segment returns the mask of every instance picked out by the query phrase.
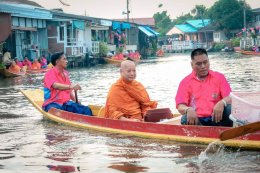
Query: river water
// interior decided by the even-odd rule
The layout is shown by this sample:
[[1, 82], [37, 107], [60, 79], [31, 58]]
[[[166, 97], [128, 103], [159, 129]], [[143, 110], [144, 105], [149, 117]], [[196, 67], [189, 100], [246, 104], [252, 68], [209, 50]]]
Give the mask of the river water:
[[[55, 172], [51, 169], [60, 168], [63, 166], [70, 166], [77, 172], [105, 173], [109, 172], [114, 173], [154, 172], [159, 173], [174, 172], [178, 173], [195, 172], [260, 172], [260, 151], [250, 151], [230, 150], [221, 148], [211, 153], [205, 154], [204, 150], [208, 147], [203, 145], [187, 144], [140, 138], [80, 129], [60, 125], [43, 119], [40, 113], [35, 109], [31, 105], [19, 92], [20, 89], [30, 89], [42, 87], [42, 83], [43, 75], [28, 76], [6, 79], [0, 77], [0, 173], [23, 173], [32, 172], [48, 173]], [[147, 89], [152, 99], [158, 100], [160, 107], [170, 107], [173, 112], [175, 112], [175, 105], [174, 99], [179, 82], [185, 76], [191, 72], [190, 59], [188, 54], [183, 54], [179, 55], [173, 54], [166, 57], [158, 59], [145, 60], [138, 64], [137, 69], [137, 80], [142, 82]], [[220, 53], [210, 55], [211, 68], [225, 74], [232, 87], [233, 91], [248, 91], [255, 92], [260, 91], [260, 57], [248, 56], [243, 56], [233, 53]], [[119, 67], [108, 64], [88, 68], [70, 69], [71, 79], [73, 83], [78, 83], [82, 86], [83, 90], [78, 93], [79, 100], [84, 104], [96, 104], [103, 105], [110, 86], [119, 76]]]

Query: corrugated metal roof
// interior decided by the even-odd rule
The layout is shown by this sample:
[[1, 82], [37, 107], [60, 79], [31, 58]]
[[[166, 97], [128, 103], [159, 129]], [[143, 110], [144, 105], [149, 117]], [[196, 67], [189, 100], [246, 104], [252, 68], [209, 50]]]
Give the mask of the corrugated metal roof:
[[[210, 20], [209, 19], [206, 19], [202, 20], [188, 20], [185, 22], [198, 29], [199, 29], [206, 26], [210, 23]], [[203, 23], [204, 21], [204, 25]]]
[[155, 36], [153, 33], [148, 30], [143, 26], [139, 26], [138, 28], [149, 37], [154, 36]]
[[157, 36], [161, 33], [159, 33], [152, 29], [148, 26], [145, 26], [146, 29], [151, 32], [155, 35]]
[[179, 25], [176, 25], [174, 26], [183, 32], [186, 33], [191, 33], [199, 31], [198, 30], [192, 26], [188, 24], [183, 24]]
[[28, 18], [45, 19], [52, 19], [52, 15], [50, 11], [43, 8], [39, 8], [34, 6], [21, 4], [12, 4], [0, 3], [0, 12], [10, 13], [12, 15], [10, 16], [24, 17]]

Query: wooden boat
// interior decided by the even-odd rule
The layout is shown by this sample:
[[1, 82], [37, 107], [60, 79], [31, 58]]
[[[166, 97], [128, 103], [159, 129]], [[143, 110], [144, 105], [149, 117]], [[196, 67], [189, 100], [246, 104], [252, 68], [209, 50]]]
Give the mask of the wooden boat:
[[48, 112], [43, 111], [41, 108], [43, 101], [43, 91], [38, 89], [34, 90], [22, 90], [23, 95], [31, 102], [33, 106], [39, 110], [43, 115], [45, 117], [49, 119], [62, 124], [76, 127], [96, 130], [135, 136], [148, 138], [152, 138], [168, 140], [173, 140], [178, 142], [193, 143], [208, 144], [212, 142], [217, 141], [227, 146], [231, 147], [247, 149], [254, 150], [260, 150], [260, 132], [251, 133], [245, 136], [225, 141], [219, 141], [219, 136], [222, 132], [232, 128], [226, 127], [195, 126], [181, 125], [163, 124], [159, 123], [141, 122], [137, 122], [123, 121], [103, 118], [104, 108], [100, 106], [89, 105], [92, 111], [95, 116], [84, 116], [82, 115], [55, 109], [52, 109]]
[[156, 56], [159, 57], [164, 57], [164, 51], [161, 49], [160, 49], [156, 52]]
[[8, 78], [9, 77], [15, 77], [22, 76], [26, 75], [26, 72], [17, 72], [19, 73], [13, 72], [7, 69], [3, 69], [3, 76]]
[[49, 70], [51, 69], [49, 68], [42, 68], [40, 69], [27, 69], [26, 72], [28, 74], [34, 74], [45, 73]]
[[256, 55], [260, 56], [260, 52], [248, 51], [241, 50], [240, 53], [244, 55]]
[[126, 60], [126, 58], [125, 58], [121, 60], [111, 58], [105, 57], [104, 60], [109, 64], [120, 65], [122, 61]]

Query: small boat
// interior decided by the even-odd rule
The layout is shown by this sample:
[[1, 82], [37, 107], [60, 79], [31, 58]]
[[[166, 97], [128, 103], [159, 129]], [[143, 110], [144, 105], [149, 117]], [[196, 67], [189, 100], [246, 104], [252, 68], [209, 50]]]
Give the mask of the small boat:
[[240, 53], [244, 55], [256, 55], [260, 56], [260, 52], [251, 51], [247, 51], [241, 50]]
[[19, 73], [11, 71], [7, 69], [3, 69], [3, 73], [2, 71], [3, 76], [7, 78], [12, 77], [25, 76], [26, 74], [26, 72], [17, 72]]
[[109, 64], [120, 65], [122, 61], [126, 60], [126, 58], [122, 59], [122, 60], [111, 58], [105, 57], [104, 60]]
[[43, 111], [41, 107], [43, 103], [43, 90], [37, 89], [33, 90], [21, 90], [22, 93], [37, 110], [41, 112], [43, 116], [55, 122], [65, 125], [73, 126], [79, 128], [90, 129], [112, 133], [118, 133], [122, 134], [147, 138], [153, 138], [167, 140], [171, 140], [179, 142], [191, 143], [208, 144], [217, 141], [229, 147], [239, 148], [253, 150], [260, 150], [260, 131], [253, 133], [233, 139], [225, 141], [220, 141], [219, 138], [220, 134], [224, 131], [233, 128], [227, 127], [196, 126], [183, 125], [175, 124], [169, 124], [146, 122], [138, 122], [124, 121], [109, 119], [103, 117], [104, 111], [104, 107], [101, 106], [89, 105], [92, 111], [94, 116], [86, 116], [79, 114], [69, 112], [55, 109], [53, 108], [48, 112]]
[[164, 57], [164, 51], [161, 49], [160, 49], [156, 52], [156, 56], [159, 57]]
[[45, 73], [49, 70], [51, 69], [49, 68], [42, 68], [40, 69], [27, 69], [26, 72], [28, 74], [34, 74]]

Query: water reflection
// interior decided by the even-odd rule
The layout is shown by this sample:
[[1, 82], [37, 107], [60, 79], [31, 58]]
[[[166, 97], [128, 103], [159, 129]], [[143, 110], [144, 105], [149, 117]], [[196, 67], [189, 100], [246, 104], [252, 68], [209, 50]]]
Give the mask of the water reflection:
[[118, 162], [120, 163], [115, 163], [108, 167], [109, 168], [110, 168], [121, 171], [122, 172], [128, 173], [129, 172], [133, 173], [142, 172], [147, 172], [148, 167], [147, 169], [147, 167], [138, 166], [138, 164], [133, 162], [134, 163], [124, 162]]
[[[61, 125], [48, 121], [42, 120], [42, 115], [23, 97], [19, 91], [21, 89], [36, 88], [41, 88], [42, 84], [43, 74], [6, 79], [0, 78], [0, 138], [1, 142], [0, 149], [0, 172], [54, 172], [46, 166], [64, 166], [73, 167], [76, 172], [78, 167], [81, 172], [178, 172], [259, 172], [260, 156], [259, 151], [252, 152], [246, 151], [230, 151], [225, 149], [219, 153], [212, 153], [208, 155], [202, 161], [199, 156], [207, 147], [203, 145], [178, 143], [167, 141], [160, 141], [148, 139], [144, 139], [115, 134], [79, 129]], [[179, 55], [175, 54], [170, 57], [143, 61], [138, 64], [137, 69], [137, 80], [141, 81], [147, 89], [152, 99], [158, 100], [160, 107], [170, 107], [174, 113], [175, 107], [174, 99], [177, 89], [179, 83], [182, 78], [191, 72], [190, 61], [189, 55]], [[210, 55], [211, 68], [224, 73], [229, 81], [234, 91], [260, 91], [260, 58], [252, 56], [241, 56], [240, 54], [220, 53]], [[107, 93], [111, 84], [117, 80], [119, 76], [119, 67], [107, 64], [105, 65], [99, 65], [90, 68], [70, 69], [71, 80], [81, 85], [83, 90], [78, 93], [79, 98], [83, 104], [93, 104], [104, 105]]]

